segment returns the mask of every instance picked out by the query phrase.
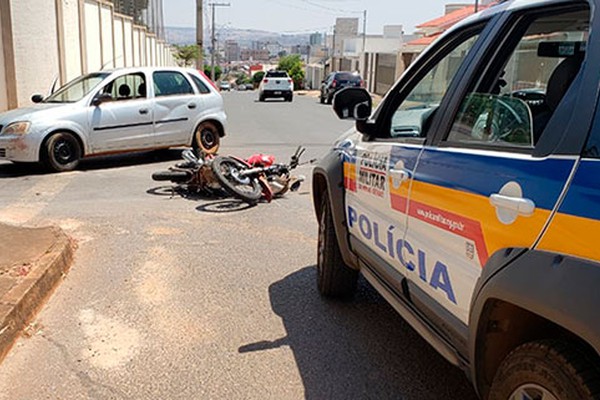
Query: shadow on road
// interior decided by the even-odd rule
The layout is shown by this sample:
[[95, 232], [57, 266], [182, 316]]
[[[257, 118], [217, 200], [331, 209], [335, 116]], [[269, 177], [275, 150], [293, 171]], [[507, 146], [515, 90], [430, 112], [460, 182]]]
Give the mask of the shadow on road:
[[269, 291], [272, 308], [282, 319], [288, 336], [282, 338], [270, 339], [242, 346], [237, 350], [241, 353], [261, 351], [288, 345], [293, 352], [304, 384], [306, 399], [459, 399], [464, 400], [477, 399], [473, 390], [462, 372], [448, 363], [420, 338], [366, 282], [361, 281], [355, 298], [350, 303], [323, 299], [316, 290], [316, 267], [306, 267], [271, 285]]
[[[181, 156], [182, 149], [166, 149], [159, 150], [107, 156], [93, 157], [82, 160], [77, 170], [82, 171], [118, 168], [130, 166], [158, 163], [179, 160]], [[7, 177], [19, 177], [31, 175], [40, 175], [49, 174], [53, 173], [41, 165], [34, 163], [7, 163], [5, 164], [0, 164], [0, 178]]]
[[208, 203], [200, 206], [196, 208], [197, 211], [211, 213], [223, 213], [236, 212], [246, 210], [255, 207], [255, 204], [250, 204], [237, 199], [227, 199]]

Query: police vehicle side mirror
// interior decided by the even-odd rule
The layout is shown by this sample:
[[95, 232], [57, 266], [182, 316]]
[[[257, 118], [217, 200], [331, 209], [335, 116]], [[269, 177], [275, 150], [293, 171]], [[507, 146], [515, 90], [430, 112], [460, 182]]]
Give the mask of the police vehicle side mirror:
[[41, 103], [44, 99], [45, 98], [41, 95], [39, 94], [35, 94], [31, 97], [31, 101], [34, 103]]
[[358, 121], [365, 121], [370, 117], [372, 110], [372, 98], [365, 88], [348, 87], [341, 90], [334, 96], [333, 103], [333, 108], [339, 119], [352, 119]]

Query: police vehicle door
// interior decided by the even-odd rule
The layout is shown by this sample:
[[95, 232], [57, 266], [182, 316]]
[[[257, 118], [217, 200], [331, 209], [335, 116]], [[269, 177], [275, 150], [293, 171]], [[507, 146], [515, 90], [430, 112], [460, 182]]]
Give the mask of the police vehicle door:
[[420, 59], [390, 92], [374, 116], [377, 129], [377, 138], [363, 138], [356, 143], [353, 159], [345, 165], [347, 218], [351, 236], [351, 245], [361, 258], [400, 295], [407, 297], [405, 277], [419, 273], [411, 259], [404, 259], [402, 249], [406, 246], [413, 252], [409, 244], [403, 241], [406, 230], [408, 197], [412, 175], [426, 139], [428, 129], [453, 79], [459, 75], [460, 66], [479, 37], [484, 25], [480, 24], [460, 32], [458, 38], [440, 43], [430, 52], [431, 56]]
[[[432, 146], [427, 146], [420, 155], [410, 190], [409, 219], [403, 256], [413, 273], [409, 283], [410, 297], [425, 315], [443, 320], [438, 324], [450, 334], [466, 337], [470, 304], [477, 281], [490, 258], [496, 253], [504, 255], [507, 248], [532, 248], [540, 238], [575, 166], [578, 152], [558, 156], [546, 153], [544, 149], [554, 149], [568, 129], [570, 135], [576, 134], [572, 128], [567, 128], [577, 94], [578, 74], [583, 56], [583, 44], [587, 37], [589, 9], [565, 12], [555, 7], [544, 13], [508, 23], [498, 32], [513, 32], [509, 36], [502, 34], [489, 36], [476, 57], [479, 62], [469, 65], [464, 82], [447, 105], [445, 117], [439, 124]], [[494, 55], [484, 49], [500, 49]], [[578, 121], [583, 128], [588, 121]]]

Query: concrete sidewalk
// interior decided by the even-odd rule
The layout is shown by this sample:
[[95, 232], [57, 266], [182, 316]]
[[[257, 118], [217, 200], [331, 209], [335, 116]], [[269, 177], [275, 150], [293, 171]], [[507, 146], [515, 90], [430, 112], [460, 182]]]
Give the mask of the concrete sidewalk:
[[70, 239], [58, 228], [51, 227], [39, 228], [24, 228], [0, 223], [0, 361], [4, 358], [19, 335], [29, 323], [60, 281], [71, 265], [74, 246]]

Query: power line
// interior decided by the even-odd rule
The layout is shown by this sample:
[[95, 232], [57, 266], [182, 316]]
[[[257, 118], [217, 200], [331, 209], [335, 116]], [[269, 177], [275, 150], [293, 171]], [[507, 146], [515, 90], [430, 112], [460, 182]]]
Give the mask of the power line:
[[338, 13], [356, 14], [360, 14], [364, 13], [362, 11], [346, 10], [329, 7], [318, 3], [315, 3], [309, 0], [300, 0], [303, 2], [310, 5], [326, 10]]

